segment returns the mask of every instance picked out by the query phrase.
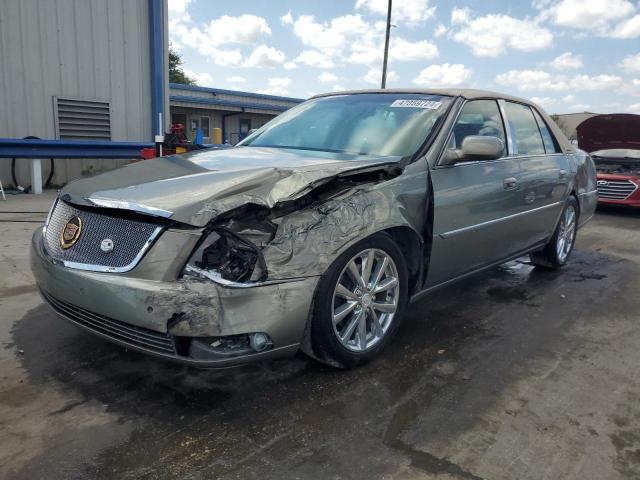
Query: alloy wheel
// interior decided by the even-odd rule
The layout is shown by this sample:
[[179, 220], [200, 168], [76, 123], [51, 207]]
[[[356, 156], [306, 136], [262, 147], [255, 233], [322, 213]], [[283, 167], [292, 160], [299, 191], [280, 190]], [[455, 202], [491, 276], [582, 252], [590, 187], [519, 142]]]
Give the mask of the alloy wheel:
[[334, 333], [339, 342], [347, 349], [354, 352], [362, 352], [370, 349], [380, 342], [387, 332], [397, 312], [400, 295], [399, 277], [396, 265], [391, 256], [382, 250], [371, 248], [362, 251], [349, 260], [339, 276], [332, 298], [332, 316]]
[[568, 205], [562, 216], [556, 242], [556, 253], [559, 261], [564, 262], [570, 253], [575, 239], [576, 221], [577, 216], [575, 207], [572, 205]]

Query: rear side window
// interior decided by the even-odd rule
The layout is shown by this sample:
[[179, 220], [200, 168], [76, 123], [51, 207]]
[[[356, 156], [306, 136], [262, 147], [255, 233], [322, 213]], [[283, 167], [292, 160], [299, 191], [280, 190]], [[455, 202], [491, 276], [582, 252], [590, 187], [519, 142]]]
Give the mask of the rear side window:
[[543, 141], [546, 153], [561, 153], [555, 140], [546, 123], [539, 113], [534, 109], [532, 109], [536, 120], [538, 124]]
[[462, 143], [467, 136], [493, 136], [498, 138], [505, 142], [505, 137], [503, 121], [496, 100], [474, 100], [466, 103], [461, 111], [459, 116], [453, 129], [453, 134], [448, 148], [461, 148]]
[[505, 102], [505, 108], [513, 142], [513, 155], [528, 155], [545, 154], [545, 149], [540, 130], [530, 107], [525, 105], [511, 102]]

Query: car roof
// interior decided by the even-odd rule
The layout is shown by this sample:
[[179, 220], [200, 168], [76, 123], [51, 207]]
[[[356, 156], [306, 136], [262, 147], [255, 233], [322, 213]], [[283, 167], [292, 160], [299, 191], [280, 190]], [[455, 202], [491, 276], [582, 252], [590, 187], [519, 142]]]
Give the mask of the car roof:
[[368, 94], [385, 93], [400, 94], [404, 93], [417, 94], [425, 94], [461, 97], [466, 99], [489, 98], [493, 98], [504, 99], [534, 105], [534, 102], [518, 97], [502, 93], [487, 90], [475, 89], [469, 89], [435, 88], [431, 89], [401, 88], [393, 88], [391, 89], [375, 89], [353, 90], [333, 92], [315, 95], [314, 98], [339, 95], [358, 94]]

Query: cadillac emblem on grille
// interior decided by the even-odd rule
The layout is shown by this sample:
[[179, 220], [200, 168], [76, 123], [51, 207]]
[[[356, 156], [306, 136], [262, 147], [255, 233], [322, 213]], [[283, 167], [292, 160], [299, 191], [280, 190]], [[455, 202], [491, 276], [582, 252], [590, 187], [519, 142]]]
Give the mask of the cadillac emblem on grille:
[[60, 245], [63, 249], [67, 249], [73, 246], [78, 240], [80, 236], [82, 229], [82, 221], [78, 216], [74, 216], [66, 222], [62, 230], [60, 236]]

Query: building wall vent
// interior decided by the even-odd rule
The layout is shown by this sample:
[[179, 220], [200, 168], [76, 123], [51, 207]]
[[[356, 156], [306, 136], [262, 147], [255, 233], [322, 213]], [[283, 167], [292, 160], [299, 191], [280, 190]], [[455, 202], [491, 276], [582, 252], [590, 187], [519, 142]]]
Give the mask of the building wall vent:
[[80, 140], [111, 140], [110, 106], [108, 101], [88, 99], [75, 99], [54, 97], [54, 106], [57, 138], [61, 139]]

